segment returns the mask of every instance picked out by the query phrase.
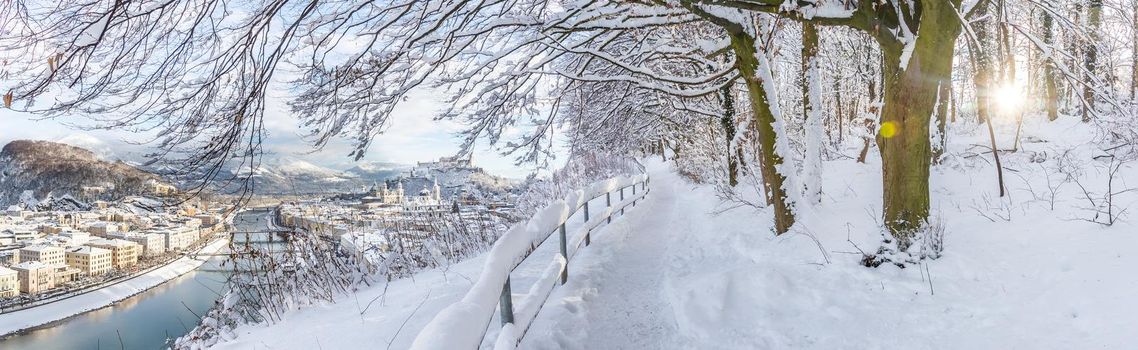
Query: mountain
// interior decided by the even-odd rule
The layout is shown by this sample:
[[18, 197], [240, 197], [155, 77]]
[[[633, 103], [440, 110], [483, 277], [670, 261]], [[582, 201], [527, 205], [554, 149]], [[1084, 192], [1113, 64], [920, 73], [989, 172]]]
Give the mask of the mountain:
[[289, 157], [265, 158], [250, 174], [250, 168], [236, 169], [238, 175], [249, 175], [254, 182], [254, 189], [256, 193], [262, 194], [323, 193], [358, 189], [364, 185], [360, 178], [353, 174], [319, 166], [303, 160]]
[[67, 202], [101, 199], [112, 199], [149, 192], [153, 184], [164, 183], [160, 177], [120, 161], [105, 161], [89, 150], [65, 144], [45, 141], [16, 140], [5, 145], [0, 153], [0, 203], [15, 204], [22, 197], [27, 199], [52, 198], [57, 202], [61, 199]]
[[370, 162], [361, 162], [355, 163], [352, 167], [345, 170], [345, 172], [354, 176], [366, 182], [381, 182], [393, 177], [397, 177], [401, 173], [411, 168], [411, 165], [390, 162], [372, 161]]

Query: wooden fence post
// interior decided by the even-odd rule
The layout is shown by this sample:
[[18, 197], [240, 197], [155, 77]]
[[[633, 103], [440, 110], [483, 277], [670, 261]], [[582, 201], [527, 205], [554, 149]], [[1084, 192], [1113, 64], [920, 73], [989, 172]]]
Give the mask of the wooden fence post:
[[[623, 203], [624, 197], [624, 188], [623, 186], [620, 190], [620, 199]], [[624, 206], [622, 206], [621, 211], [621, 216], [624, 216]]]
[[[589, 208], [589, 203], [587, 200], [584, 205], [584, 219], [585, 225], [587, 225], [590, 219]], [[586, 231], [585, 242], [586, 246], [591, 245], [591, 230], [586, 226]]]
[[[611, 192], [606, 192], [606, 207], [611, 207]], [[607, 223], [611, 223], [611, 221], [612, 213], [609, 213], [607, 217]]]
[[567, 244], [566, 231], [565, 224], [563, 223], [559, 226], [560, 246], [560, 253], [564, 260], [565, 258], [565, 265], [561, 272], [561, 284], [564, 285], [567, 281], [568, 262], [567, 251]]
[[509, 323], [514, 323], [514, 315], [512, 305], [512, 295], [510, 277], [507, 275], [500, 298], [500, 304], [501, 322], [503, 326]]

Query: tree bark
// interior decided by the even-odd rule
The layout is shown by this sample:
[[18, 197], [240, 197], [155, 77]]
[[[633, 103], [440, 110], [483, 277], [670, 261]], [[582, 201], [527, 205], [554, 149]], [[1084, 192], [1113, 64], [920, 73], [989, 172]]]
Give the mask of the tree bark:
[[1136, 99], [1138, 92], [1138, 0], [1132, 0], [1132, 43], [1131, 76], [1130, 97], [1132, 101]]
[[938, 137], [934, 139], [939, 143], [933, 147], [932, 160], [933, 164], [940, 164], [940, 160], [944, 153], [947, 146], [947, 128], [948, 114], [950, 113], [951, 97], [952, 93], [951, 76], [939, 88], [937, 97], [936, 124]]
[[1087, 29], [1090, 35], [1089, 41], [1085, 50], [1085, 65], [1086, 75], [1084, 81], [1086, 82], [1083, 87], [1082, 122], [1088, 122], [1091, 120], [1092, 114], [1095, 114], [1095, 93], [1091, 82], [1094, 75], [1098, 73], [1097, 65], [1098, 47], [1098, 34], [1101, 24], [1102, 0], [1089, 0], [1087, 11]]
[[746, 84], [752, 109], [753, 117], [749, 127], [753, 129], [760, 145], [760, 171], [765, 183], [770, 191], [770, 203], [773, 208], [776, 234], [781, 234], [787, 232], [794, 222], [794, 218], [791, 206], [786, 194], [786, 177], [777, 170], [785, 161], [775, 150], [776, 139], [777, 135], [774, 128], [775, 118], [770, 105], [778, 101], [768, 101], [766, 91], [761, 78], [757, 76], [757, 69], [769, 69], [769, 67], [760, 67], [757, 55], [762, 54], [757, 51], [754, 38], [747, 34], [741, 32], [729, 31], [733, 49], [738, 58], [737, 62], [740, 74]]
[[995, 78], [994, 65], [992, 52], [993, 47], [992, 43], [990, 3], [984, 0], [975, 11], [976, 20], [972, 26], [978, 46], [974, 53], [976, 63], [973, 80], [974, 79], [978, 122], [983, 124], [991, 115], [990, 93], [993, 89]]
[[897, 241], [898, 250], [907, 250], [915, 233], [927, 220], [929, 209], [930, 138], [929, 131], [930, 119], [934, 112], [938, 90], [942, 85], [950, 82], [955, 40], [960, 30], [958, 19], [950, 3], [928, 2], [922, 10], [920, 25], [921, 29], [910, 59], [905, 69], [900, 68], [903, 48], [900, 44], [883, 45], [884, 63], [884, 101], [881, 132], [877, 134], [877, 142], [882, 156], [883, 208], [884, 223]]
[[[1056, 81], [1056, 75], [1052, 56], [1043, 60], [1043, 74], [1045, 94], [1045, 108], [1047, 112], [1048, 119], [1051, 121], [1057, 120], [1058, 116], [1058, 87]], [[1046, 45], [1053, 46], [1054, 41], [1053, 36], [1053, 19], [1051, 15], [1048, 11], [1043, 11], [1042, 26], [1042, 39]], [[1051, 2], [1046, 0], [1045, 5]]]
[[1132, 0], [1132, 47], [1131, 86], [1130, 97], [1132, 101], [1136, 99], [1138, 92], [1138, 0]]
[[822, 128], [820, 71], [818, 62], [819, 38], [818, 29], [812, 23], [802, 23], [802, 50], [801, 55], [803, 75], [801, 82], [801, 88], [803, 96], [803, 111], [805, 119], [805, 129], [806, 146], [804, 166], [805, 194], [803, 200], [814, 204], [821, 200], [821, 168]]
[[738, 163], [734, 155], [732, 147], [736, 134], [734, 99], [730, 85], [723, 87], [721, 91], [723, 102], [724, 114], [721, 118], [721, 124], [725, 131], [726, 145], [725, 153], [727, 160], [727, 169], [729, 186], [734, 187], [738, 184]]

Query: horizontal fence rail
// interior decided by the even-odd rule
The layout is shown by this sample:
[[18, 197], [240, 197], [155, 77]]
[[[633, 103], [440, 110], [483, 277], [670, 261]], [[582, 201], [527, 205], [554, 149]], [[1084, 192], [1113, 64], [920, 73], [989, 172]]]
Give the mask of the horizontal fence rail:
[[[646, 175], [616, 177], [596, 182], [541, 209], [528, 220], [512, 227], [496, 241], [490, 250], [479, 278], [462, 299], [439, 312], [418, 334], [411, 348], [421, 350], [479, 349], [493, 315], [498, 313], [502, 322], [502, 328], [495, 343], [495, 349], [514, 349], [558, 282], [565, 284], [568, 278], [568, 263], [583, 243], [587, 245], [591, 244], [591, 231], [602, 224], [611, 223], [613, 214], [624, 215], [626, 207], [633, 206], [649, 192], [650, 178]], [[527, 259], [534, 250], [549, 238], [555, 231], [559, 235], [559, 253], [543, 271], [524, 298], [515, 305], [509, 276], [517, 266]], [[584, 212], [583, 225], [570, 234], [566, 232], [566, 222], [580, 210]], [[605, 208], [591, 213], [589, 202], [605, 196]]]

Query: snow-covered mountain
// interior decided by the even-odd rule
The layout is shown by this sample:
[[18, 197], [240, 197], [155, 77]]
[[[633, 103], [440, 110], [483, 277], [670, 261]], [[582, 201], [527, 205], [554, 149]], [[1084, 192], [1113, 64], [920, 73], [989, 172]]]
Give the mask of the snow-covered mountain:
[[358, 189], [364, 185], [358, 176], [354, 174], [320, 166], [307, 161], [291, 157], [266, 157], [255, 167], [241, 166], [229, 170], [238, 177], [248, 177], [252, 179], [254, 192], [261, 194], [326, 193]]
[[356, 163], [351, 167], [345, 170], [345, 172], [353, 175], [365, 181], [379, 182], [396, 176], [412, 167], [409, 165], [391, 162], [373, 161], [365, 161]]
[[147, 192], [151, 183], [163, 181], [160, 177], [120, 161], [107, 161], [90, 151], [82, 148], [60, 143], [45, 141], [16, 140], [5, 145], [0, 153], [0, 203], [17, 203], [21, 196], [28, 198], [64, 198], [73, 197], [81, 200], [102, 199], [113, 199]]

